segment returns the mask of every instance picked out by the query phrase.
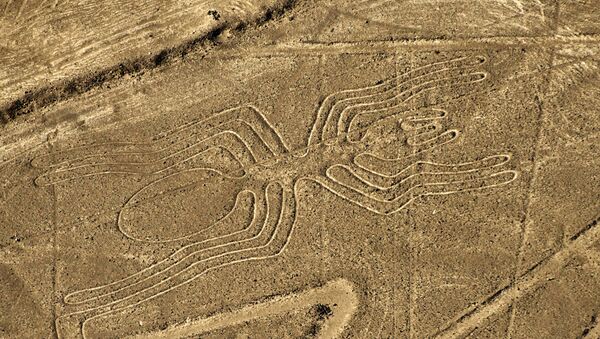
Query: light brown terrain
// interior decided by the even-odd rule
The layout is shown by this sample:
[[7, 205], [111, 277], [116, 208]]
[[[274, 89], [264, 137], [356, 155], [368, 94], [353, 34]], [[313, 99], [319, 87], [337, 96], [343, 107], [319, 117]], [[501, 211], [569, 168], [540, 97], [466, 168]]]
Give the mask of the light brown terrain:
[[104, 1], [0, 0], [0, 259], [0, 338], [600, 338], [600, 4], [594, 0], [401, 0], [252, 0]]
[[47, 89], [56, 85], [61, 80], [69, 84], [69, 80], [91, 72], [78, 80], [92, 83], [110, 77], [109, 73], [118, 74], [124, 70], [142, 72], [142, 68], [163, 63], [166, 57], [159, 52], [199, 42], [198, 37], [205, 36], [226, 24], [233, 25], [264, 14], [265, 10], [274, 4], [276, 0], [233, 0], [219, 1], [201, 0], [179, 1], [174, 0], [130, 1], [125, 0], [107, 1], [81, 0], [3, 0], [0, 5], [0, 107], [22, 98], [26, 94], [51, 96]]

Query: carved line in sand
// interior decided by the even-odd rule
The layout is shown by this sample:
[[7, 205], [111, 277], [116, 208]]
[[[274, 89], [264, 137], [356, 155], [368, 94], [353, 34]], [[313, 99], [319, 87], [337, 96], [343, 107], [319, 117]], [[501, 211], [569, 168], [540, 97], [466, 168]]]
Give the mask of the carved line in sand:
[[[265, 214], [253, 218], [252, 223], [240, 231], [206, 240], [183, 247], [166, 259], [131, 276], [108, 285], [79, 291], [65, 296], [66, 304], [85, 304], [85, 309], [57, 318], [57, 328], [62, 328], [61, 322], [73, 320], [73, 316], [84, 315], [81, 329], [83, 337], [85, 337], [87, 321], [135, 306], [166, 293], [197, 278], [210, 271], [233, 264], [276, 257], [284, 251], [292, 234], [295, 220], [295, 196], [290, 192], [285, 192], [282, 186], [277, 183], [270, 183], [265, 194]], [[219, 240], [224, 242], [220, 244], [209, 245]], [[76, 319], [76, 327], [82, 319]]]
[[258, 110], [251, 106], [247, 106], [225, 110], [210, 118], [185, 125], [166, 135], [159, 136], [149, 143], [114, 143], [75, 148], [63, 152], [59, 152], [36, 158], [32, 163], [35, 167], [51, 168], [49, 172], [36, 178], [36, 185], [46, 185], [59, 183], [84, 177], [105, 174], [165, 174], [182, 170], [176, 167], [212, 149], [222, 149], [231, 154], [243, 168], [248, 168], [257, 163], [265, 163], [275, 157], [288, 152], [288, 149], [275, 129]]
[[[440, 88], [451, 87], [458, 92], [452, 94], [459, 96], [466, 91], [471, 92], [488, 77], [488, 73], [471, 69], [481, 65], [487, 61], [483, 56], [463, 57], [441, 62], [434, 63], [419, 67], [376, 85], [357, 89], [343, 90], [327, 96], [318, 110], [317, 116], [309, 137], [308, 146], [348, 134], [349, 141], [356, 141], [356, 138], [362, 136], [362, 132], [368, 130], [369, 125], [377, 121], [418, 107], [422, 107], [416, 99], [428, 92]], [[368, 117], [367, 121], [360, 121], [357, 116]], [[359, 124], [354, 129], [355, 134], [350, 133], [353, 124]]]
[[[337, 165], [328, 168], [326, 176], [329, 180], [315, 179], [330, 191], [362, 207], [379, 214], [393, 214], [404, 208], [417, 199], [425, 196], [446, 195], [461, 192], [481, 190], [501, 186], [514, 181], [519, 173], [510, 170], [497, 172], [496, 168], [505, 164], [510, 160], [510, 155], [496, 155], [476, 161], [453, 164], [445, 164], [422, 161], [418, 161], [390, 176], [367, 169], [357, 164], [353, 166]], [[383, 182], [383, 184], [371, 181], [369, 175], [377, 181]], [[344, 172], [336, 174], [335, 170]], [[445, 176], [447, 181], [441, 181]], [[346, 175], [345, 180], [340, 176]]]
[[[590, 224], [577, 234], [569, 239], [566, 245], [562, 247], [552, 255], [543, 260], [520, 276], [515, 282], [495, 292], [491, 297], [477, 305], [463, 316], [447, 324], [444, 328], [428, 337], [442, 338], [446, 339], [455, 338], [463, 338], [502, 312], [506, 311], [512, 305], [520, 299], [538, 290], [543, 284], [554, 279], [567, 264], [577, 255], [585, 255], [590, 251], [597, 251], [595, 247], [600, 239], [600, 216], [597, 216]], [[600, 329], [596, 328], [595, 332], [600, 333]]]
[[[516, 179], [517, 171], [500, 169], [510, 161], [510, 155], [495, 155], [477, 161], [449, 164], [426, 161], [421, 158], [427, 151], [458, 139], [458, 131], [440, 128], [448, 112], [430, 106], [441, 104], [432, 100], [430, 93], [435, 90], [452, 89], [444, 100], [452, 100], [473, 93], [489, 76], [476, 68], [487, 61], [483, 56], [458, 58], [417, 68], [375, 86], [337, 92], [327, 97], [319, 109], [305, 148], [290, 152], [279, 133], [257, 109], [251, 106], [233, 108], [206, 119], [190, 123], [145, 143], [115, 143], [76, 148], [34, 159], [32, 165], [50, 169], [35, 180], [38, 185], [55, 184], [95, 175], [114, 173], [163, 175], [160, 179], [142, 189], [131, 198], [119, 215], [119, 229], [132, 240], [158, 242], [180, 240], [219, 229], [219, 222], [230, 218], [245, 197], [252, 197], [254, 209], [251, 223], [242, 229], [231, 233], [219, 233], [181, 248], [168, 258], [135, 274], [110, 284], [82, 290], [65, 296], [65, 303], [82, 308], [57, 318], [57, 328], [74, 321], [75, 325], [81, 323], [82, 336], [89, 320], [129, 308], [168, 292], [210, 271], [231, 264], [275, 257], [282, 253], [289, 242], [295, 224], [297, 185], [303, 180], [315, 181], [338, 196], [379, 214], [395, 213], [419, 197], [485, 189], [505, 185]], [[234, 208], [220, 220], [199, 232], [169, 240], [141, 238], [130, 233], [125, 225], [124, 211], [139, 200], [138, 194], [161, 195], [160, 184], [176, 175], [211, 173], [227, 180], [252, 179], [252, 174], [278, 163], [291, 162], [294, 168], [310, 160], [309, 154], [333, 147], [340, 148], [354, 159], [349, 163], [330, 166], [322, 173], [301, 173], [294, 178], [287, 177], [287, 172], [276, 173], [280, 180], [268, 177], [260, 188], [248, 187], [236, 193]], [[374, 126], [391, 118], [402, 122], [396, 132], [405, 134], [410, 154], [395, 159], [371, 152], [372, 147], [362, 142]], [[238, 162], [245, 173], [233, 177], [213, 168], [199, 168], [184, 170], [186, 162], [214, 148], [224, 149]], [[157, 191], [141, 192], [152, 185]]]
[[557, 64], [552, 70], [549, 85], [557, 114], [550, 117], [550, 127], [569, 144], [582, 142], [600, 135], [600, 125], [594, 118], [600, 92], [598, 84], [600, 83], [600, 64], [578, 58], [574, 60]]
[[[118, 143], [95, 145], [70, 150], [35, 159], [33, 165], [39, 167], [50, 167], [53, 171], [39, 177], [36, 182], [40, 185], [59, 183], [85, 176], [113, 173], [144, 174], [158, 174], [192, 158], [213, 147], [227, 148], [241, 164], [247, 167], [270, 159], [263, 148], [267, 147], [272, 156], [277, 157], [287, 153], [288, 149], [283, 142], [281, 136], [268, 121], [265, 116], [251, 105], [227, 110], [205, 120], [191, 123], [158, 138], [149, 143]], [[483, 57], [459, 58], [449, 61], [436, 63], [418, 68], [376, 86], [342, 91], [329, 96], [322, 104], [311, 132], [306, 152], [323, 141], [334, 142], [340, 137], [348, 136], [347, 141], [356, 141], [356, 136], [363, 136], [370, 125], [387, 117], [415, 114], [414, 109], [418, 98], [430, 91], [444, 87], [453, 87], [455, 96], [460, 96], [466, 91], [472, 91], [473, 87], [486, 79], [487, 73], [481, 72], [461, 74], [486, 61]], [[348, 134], [352, 126], [354, 133]], [[469, 60], [468, 66], [462, 65]], [[337, 124], [333, 119], [338, 116]], [[366, 117], [367, 121], [359, 119]]]
[[352, 284], [348, 280], [340, 279], [331, 282], [321, 287], [311, 289], [298, 293], [276, 298], [275, 299], [252, 305], [233, 311], [222, 313], [188, 322], [160, 331], [128, 337], [129, 339], [162, 338], [184, 338], [232, 326], [253, 320], [287, 313], [319, 304], [334, 305], [332, 315], [326, 319], [319, 333], [319, 338], [337, 338], [347, 326], [357, 309], [358, 305], [358, 298]]
[[2, 4], [0, 6], [0, 19], [9, 20], [16, 22], [22, 18], [25, 20], [33, 18], [33, 17], [44, 9], [55, 8], [59, 0], [54, 0], [50, 1], [46, 0], [7, 0]]

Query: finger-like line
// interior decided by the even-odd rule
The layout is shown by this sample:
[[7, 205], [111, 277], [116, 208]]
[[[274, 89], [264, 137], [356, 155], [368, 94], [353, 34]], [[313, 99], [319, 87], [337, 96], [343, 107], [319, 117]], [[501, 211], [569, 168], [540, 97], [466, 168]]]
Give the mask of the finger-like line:
[[[390, 214], [386, 212], [381, 207], [392, 203], [387, 201], [382, 203], [374, 200], [370, 197], [340, 184], [337, 182], [332, 180], [327, 177], [319, 176], [313, 176], [305, 178], [320, 185], [329, 191], [343, 199], [359, 206], [372, 212], [383, 215]], [[399, 209], [411, 203], [416, 197], [408, 201], [398, 209]], [[352, 197], [353, 193], [358, 196], [358, 198]]]
[[[344, 115], [344, 112], [351, 107], [374, 106], [383, 104], [387, 102], [391, 101], [410, 90], [421, 85], [429, 83], [436, 80], [430, 80], [419, 82], [417, 80], [428, 79], [433, 75], [440, 73], [449, 73], [449, 71], [460, 70], [464, 68], [456, 68], [449, 68], [440, 70], [420, 76], [408, 79], [398, 84], [385, 92], [387, 94], [391, 92], [392, 96], [380, 96], [384, 99], [379, 100], [379, 98], [367, 102], [347, 104], [341, 110], [333, 109], [328, 113], [327, 120], [322, 132], [322, 139], [326, 137], [327, 127], [332, 128], [336, 126], [333, 122], [337, 120], [338, 130], [340, 125], [340, 121]], [[378, 96], [376, 95], [372, 95], [366, 97], [345, 99], [335, 103], [337, 104], [345, 104], [351, 101], [358, 101], [363, 99]], [[410, 84], [414, 84], [411, 88], [403, 90], [398, 94], [393, 90], [400, 88], [401, 89]], [[454, 77], [447, 77], [441, 79], [448, 79]], [[473, 72], [468, 74], [474, 74]]]
[[[426, 109], [426, 111], [432, 111], [437, 113], [437, 116], [424, 114], [418, 110], [405, 111], [401, 113], [389, 113], [385, 111], [380, 112], [376, 111], [372, 113], [367, 113], [359, 112], [351, 121], [348, 127], [348, 132], [342, 134], [347, 136], [346, 141], [353, 143], [363, 140], [373, 125], [380, 122], [400, 114], [408, 116], [399, 117], [395, 119], [401, 122], [400, 129], [408, 135], [416, 135], [424, 132], [418, 132], [425, 128], [429, 128], [438, 129], [442, 127], [440, 121], [447, 118], [447, 111], [439, 109]], [[359, 120], [365, 116], [368, 120], [363, 125]]]
[[[115, 294], [140, 284], [152, 278], [157, 277], [161, 274], [169, 271], [181, 263], [185, 263], [186, 259], [192, 258], [197, 254], [217, 248], [221, 248], [254, 240], [263, 233], [269, 223], [268, 221], [270, 217], [269, 212], [269, 204], [267, 198], [267, 206], [266, 215], [258, 234], [252, 237], [243, 241], [234, 241], [216, 246], [195, 251], [188, 254], [174, 263], [159, 271], [145, 278], [130, 285], [125, 286], [119, 289], [95, 298], [94, 299]], [[87, 313], [102, 308], [106, 308], [118, 303], [126, 301], [157, 286], [162, 285], [193, 267], [197, 264], [228, 255], [237, 253], [237, 252], [242, 250], [236, 250], [234, 251], [226, 252], [208, 257], [204, 259], [196, 261], [173, 274], [168, 275], [166, 278], [152, 285], [130, 294], [122, 298], [118, 299], [96, 306], [83, 310], [71, 313], [68, 315]]]
[[[110, 288], [116, 286], [129, 283], [129, 281], [139, 278], [148, 278], [147, 273], [151, 273], [151, 276], [157, 274], [150, 271], [160, 269], [158, 273], [163, 271], [172, 265], [162, 268], [160, 267], [173, 262], [177, 262], [190, 255], [185, 253], [191, 250], [193, 254], [198, 251], [196, 249], [208, 243], [220, 240], [234, 238], [238, 235], [246, 232], [250, 230], [255, 226], [263, 222], [263, 214], [266, 210], [265, 202], [262, 200], [262, 206], [260, 202], [254, 204], [252, 220], [242, 229], [231, 233], [227, 233], [222, 235], [209, 238], [193, 243], [184, 246], [179, 249], [164, 259], [144, 269], [126, 277], [103, 285], [85, 289], [70, 293], [64, 299], [66, 303], [76, 305], [111, 294], [113, 291], [84, 299], [80, 301], [68, 301], [71, 299], [81, 299], [78, 295], [92, 294], [98, 291]], [[251, 193], [256, 200], [257, 196], [255, 192], [249, 191], [245, 191]], [[115, 291], [123, 289], [120, 286]], [[224, 219], [217, 223], [222, 223]]]
[[[326, 172], [327, 177], [332, 180], [341, 185], [353, 190], [358, 193], [362, 194], [377, 201], [384, 202], [393, 202], [402, 198], [404, 194], [408, 193], [412, 190], [418, 188], [430, 186], [434, 186], [452, 184], [463, 183], [475, 181], [478, 181], [484, 178], [488, 178], [494, 176], [497, 172], [493, 174], [481, 176], [480, 177], [461, 180], [456, 180], [436, 182], [425, 182], [413, 185], [401, 194], [392, 200], [381, 199], [368, 195], [368, 193], [362, 191], [337, 179], [328, 171], [333, 167], [330, 167]], [[396, 184], [395, 184], [387, 188], [385, 187], [379, 190], [385, 192], [390, 191], [404, 183], [416, 177], [419, 177], [425, 174], [438, 175], [450, 175], [457, 174], [455, 175], [474, 173], [482, 170], [477, 168], [477, 170], [463, 173], [453, 172], [442, 173], [430, 172], [417, 173], [409, 175]], [[498, 173], [503, 173], [506, 171], [502, 171]]]
[[415, 136], [438, 130], [442, 127], [441, 123], [437, 120], [445, 119], [445, 117], [441, 118], [433, 118], [429, 120], [416, 122], [410, 119], [406, 119], [400, 124], [400, 128], [406, 133], [412, 135], [410, 136]]
[[437, 186], [447, 186], [465, 184], [465, 183], [480, 182], [485, 179], [491, 179], [504, 176], [508, 174], [510, 175], [510, 179], [498, 183], [482, 185], [482, 186], [465, 187], [454, 189], [442, 191], [432, 191], [421, 194], [421, 196], [446, 195], [462, 192], [475, 191], [479, 191], [485, 189], [496, 187], [503, 186], [515, 180], [518, 176], [518, 172], [513, 170], [504, 170], [506, 171], [497, 172], [483, 177], [466, 180], [458, 181], [453, 181], [442, 183], [430, 183], [423, 185], [432, 187]]
[[[129, 233], [123, 229], [122, 223], [123, 214], [123, 210], [120, 211], [117, 219], [117, 223], [119, 231], [126, 237], [132, 240], [140, 242], [151, 243], [163, 243], [179, 241], [200, 235], [209, 231], [213, 229], [222, 224], [224, 220], [228, 220], [237, 210], [243, 195], [246, 193], [251, 193], [253, 209], [256, 210], [256, 195], [254, 192], [247, 190], [243, 190], [236, 195], [236, 200], [232, 209], [220, 220], [214, 223], [209, 226], [191, 234], [172, 239], [166, 240], [150, 240], [137, 238]], [[125, 205], [127, 205], [136, 195], [134, 194]], [[213, 238], [210, 238], [202, 241], [208, 241]], [[254, 214], [253, 217], [254, 220]]]
[[[260, 140], [274, 156], [275, 153], [273, 149], [260, 135], [252, 125], [241, 119], [233, 119], [217, 125], [206, 130], [201, 133], [208, 136], [174, 153], [169, 153], [170, 150], [192, 139], [198, 139], [198, 134], [185, 137], [170, 143], [160, 148], [146, 151], [107, 152], [92, 154], [87, 154], [83, 156], [74, 158], [67, 157], [66, 159], [48, 165], [49, 168], [58, 167], [65, 164], [74, 163], [92, 158], [106, 156], [120, 156], [137, 155], [150, 156], [164, 152], [168, 154], [154, 161], [157, 162], [167, 159], [215, 136], [223, 133], [230, 132], [236, 134], [240, 140], [248, 147], [249, 151], [252, 152], [248, 144], [244, 141], [242, 137], [233, 130], [220, 130], [224, 126], [236, 122], [240, 123], [250, 129], [252, 134]], [[52, 155], [61, 154], [65, 154], [69, 155], [76, 151], [86, 152], [90, 147], [107, 146], [148, 146], [152, 148], [163, 143], [161, 138], [156, 141], [148, 143], [113, 143], [101, 144], [79, 147], [64, 151], [58, 152]], [[147, 164], [152, 162], [145, 162], [130, 162], [122, 164]], [[209, 134], [215, 131], [221, 131], [211, 135]], [[82, 166], [95, 164], [83, 164]], [[76, 168], [79, 166], [73, 166], [72, 168]]]
[[416, 166], [427, 165], [436, 167], [449, 168], [464, 167], [476, 165], [480, 163], [485, 163], [495, 159], [501, 159], [501, 162], [486, 167], [492, 168], [503, 165], [509, 162], [512, 157], [508, 154], [500, 154], [486, 157], [480, 160], [465, 162], [454, 164], [441, 163], [426, 161], [417, 161], [413, 164], [405, 167], [399, 171], [397, 171], [392, 174], [386, 174], [378, 172], [359, 163], [356, 159], [360, 156], [366, 156], [371, 157], [378, 161], [394, 165], [402, 159], [396, 159], [381, 157], [371, 153], [360, 153], [354, 160], [353, 164], [362, 169], [379, 177], [386, 179], [395, 180], [411, 169], [411, 166]]
[[[153, 294], [148, 297], [128, 305], [113, 309], [109, 309], [115, 302], [98, 307], [88, 309], [67, 314], [63, 317], [86, 313], [104, 308], [107, 309], [106, 311], [100, 310], [101, 313], [88, 318], [84, 322], [84, 327], [86, 322], [98, 317], [129, 308], [133, 307], [146, 301], [155, 298], [176, 288], [190, 282], [203, 274], [213, 270], [219, 268], [237, 263], [253, 260], [259, 260], [273, 257], [278, 255], [284, 250], [288, 243], [294, 227], [295, 222], [295, 196], [290, 198], [294, 200], [293, 207], [294, 210], [288, 221], [290, 226], [286, 236], [286, 240], [279, 250], [275, 253], [268, 255], [257, 257], [250, 257], [231, 261], [207, 268], [194, 275], [190, 278], [174, 286], [165, 289], [159, 292]], [[283, 216], [285, 212], [284, 203], [286, 199], [284, 189], [282, 198], [280, 212], [276, 220], [276, 224], [269, 240], [265, 245], [228, 252], [219, 255], [209, 259], [202, 260], [195, 262], [179, 272], [154, 285], [118, 301], [117, 302], [125, 301], [139, 294], [147, 291], [157, 286], [162, 285], [168, 281], [173, 279], [184, 273], [186, 273], [197, 265], [207, 260], [211, 260], [216, 258], [229, 256], [240, 253], [248, 253], [265, 248], [268, 248], [281, 229], [280, 222], [284, 220]]]
[[[450, 71], [462, 70], [465, 69], [474, 68], [478, 65], [470, 65], [466, 66], [458, 66], [450, 68], [445, 68], [437, 70], [417, 76], [408, 78], [399, 83], [396, 84], [382, 92], [364, 96], [342, 99], [336, 102], [327, 114], [327, 118], [322, 131], [321, 139], [325, 138], [325, 135], [327, 126], [336, 126], [331, 124], [338, 118], [338, 126], [339, 122], [338, 116], [343, 115], [343, 112], [347, 107], [342, 108], [342, 113], [337, 114], [337, 107], [352, 101], [357, 101], [370, 98], [375, 100], [366, 103], [352, 104], [355, 105], [374, 105], [391, 99], [385, 98], [382, 100], [376, 97], [386, 97], [388, 93], [393, 92], [393, 90], [400, 88], [408, 84], [413, 83], [421, 84], [417, 80], [428, 79], [434, 75], [442, 73], [450, 73]], [[387, 81], [390, 82], [405, 77], [412, 72], [408, 73]], [[431, 82], [431, 80], [421, 82], [423, 83]], [[397, 97], [398, 95], [393, 96]]]
[[217, 265], [204, 270], [184, 281], [168, 289], [164, 290], [132, 304], [113, 310], [109, 310], [103, 313], [98, 314], [84, 320], [82, 327], [82, 332], [85, 337], [85, 329], [88, 321], [116, 312], [137, 306], [142, 303], [160, 296], [188, 283], [209, 272], [217, 269], [239, 263], [253, 261], [268, 259], [278, 256], [284, 251], [288, 244], [295, 227], [295, 197], [292, 197], [294, 210], [288, 221], [289, 225], [289, 231], [284, 244], [277, 252], [272, 254], [261, 256], [250, 257], [236, 260]]
[[[428, 133], [424, 133], [409, 137], [406, 142], [410, 146], [411, 146], [417, 150], [413, 154], [418, 154], [422, 152], [430, 150], [436, 147], [439, 147], [458, 138], [459, 132], [458, 130], [452, 130], [443, 131], [442, 133], [438, 134], [434, 131]], [[428, 139], [417, 142], [414, 140], [418, 137], [431, 136], [429, 135], [433, 135]]]
[[[71, 159], [54, 164], [48, 167], [57, 167], [65, 163], [73, 163], [77, 161], [84, 160], [91, 158], [104, 156], [135, 155], [143, 155], [145, 156], [157, 154], [167, 151], [166, 155], [153, 161], [145, 162], [127, 162], [121, 164], [134, 165], [139, 165], [155, 163], [168, 159], [214, 137], [220, 135], [227, 133], [230, 133], [236, 136], [248, 149], [248, 150], [256, 160], [255, 156], [250, 147], [237, 132], [233, 130], [225, 129], [203, 138], [176, 152], [170, 153], [168, 151], [179, 144], [184, 143], [190, 139], [197, 139], [198, 135], [191, 136], [185, 139], [179, 140], [164, 147], [154, 150], [146, 151], [124, 152], [116, 152], [86, 155], [82, 157]], [[266, 146], [270, 152], [274, 152], [266, 143], [258, 134], [252, 126], [241, 120], [234, 120], [248, 126], [253, 134], [257, 136]], [[225, 123], [207, 130], [204, 134], [208, 134], [218, 129], [224, 125], [233, 122], [229, 121]], [[96, 163], [86, 164], [58, 170], [56, 172], [68, 170], [71, 168], [77, 168], [96, 165]], [[158, 144], [160, 142], [152, 142], [151, 146]], [[61, 153], [68, 153], [72, 150], [68, 150]], [[101, 165], [111, 163], [97, 163]]]
[[[398, 174], [391, 176], [377, 174], [363, 167], [356, 165], [359, 169], [372, 173], [377, 179], [378, 183], [369, 179], [363, 174], [358, 173], [358, 171], [350, 166], [341, 164], [335, 165], [329, 168], [328, 171], [336, 167], [340, 167], [345, 169], [366, 185], [370, 186], [379, 190], [386, 191], [398, 186], [416, 176], [421, 175], [453, 175], [468, 174], [501, 166], [507, 163], [511, 159], [504, 156], [502, 161], [491, 165], [483, 166], [488, 160], [499, 157], [495, 156], [491, 156], [478, 161], [467, 162], [463, 163], [453, 164], [438, 163], [425, 161], [419, 161], [404, 168]], [[433, 167], [437, 167], [445, 169], [451, 168], [457, 170], [447, 171], [449, 170], [431, 171], [426, 171], [405, 175], [405, 173], [415, 169], [423, 165], [428, 165]], [[459, 169], [462, 167], [471, 167], [474, 165], [479, 167], [464, 169]]]
[[[358, 114], [371, 114], [381, 112], [389, 112], [389, 115], [397, 114], [397, 112], [393, 112], [394, 109], [403, 108], [402, 105], [423, 92], [434, 90], [438, 88], [477, 83], [485, 80], [488, 73], [478, 72], [477, 72], [452, 77], [437, 79], [421, 83], [403, 91], [391, 98], [380, 102], [359, 104], [346, 107], [342, 111], [338, 120], [337, 127], [337, 136], [348, 133], [352, 118]], [[454, 79], [458, 79], [467, 78], [473, 75], [479, 75], [482, 77], [474, 80], [459, 82], [453, 82], [445, 84], [442, 82], [447, 82]], [[352, 113], [352, 111], [362, 108], [368, 109], [369, 106], [380, 105], [383, 104], [393, 104], [391, 106]], [[402, 99], [400, 98], [407, 93], [411, 93], [412, 94], [406, 98]], [[441, 83], [441, 85], [435, 86], [436, 83]]]
[[[448, 71], [459, 70], [464, 68], [447, 68], [449, 69], [444, 69], [420, 76], [408, 79], [398, 84], [384, 93], [393, 92], [393, 97], [387, 97], [381, 100], [372, 100], [368, 102], [351, 103], [342, 108], [340, 114], [331, 114], [327, 117], [334, 120], [333, 116], [343, 115], [343, 112], [349, 108], [347, 107], [360, 106], [368, 106], [381, 104], [392, 100], [416, 87], [430, 83], [440, 79], [436, 79], [419, 82], [415, 81], [423, 78], [428, 79], [437, 73], [451, 73]], [[357, 101], [361, 99], [377, 96], [376, 95], [372, 95], [367, 97], [353, 98], [341, 100], [335, 103], [339, 105], [345, 104], [351, 101]], [[402, 88], [411, 83], [416, 83], [410, 88], [402, 90], [398, 95], [393, 90], [398, 88]], [[461, 74], [455, 76], [442, 78], [440, 80], [462, 77], [473, 74], [481, 73], [483, 72], [473, 72], [465, 75]], [[333, 122], [328, 119], [328, 123]]]
[[[440, 131], [441, 126], [433, 124], [414, 130], [408, 136], [406, 140], [407, 145], [414, 147], [432, 146], [433, 147], [437, 146], [436, 141], [448, 135], [458, 134], [458, 130]], [[452, 136], [451, 138], [453, 141], [454, 139]]]
[[[502, 171], [490, 175], [466, 180], [443, 182], [437, 182], [418, 184], [412, 186], [403, 193], [390, 200], [386, 200], [373, 197], [351, 186], [347, 186], [343, 183], [334, 178], [327, 176], [327, 178], [335, 183], [353, 191], [354, 192], [367, 199], [383, 204], [394, 204], [400, 201], [417, 189], [423, 189], [427, 187], [456, 185], [461, 184], [480, 181], [483, 179], [494, 178], [494, 177], [509, 173], [516, 173], [513, 171]], [[455, 189], [457, 190], [452, 190], [440, 192], [428, 192], [420, 193], [410, 199], [411, 201], [418, 197], [428, 195], [439, 195], [455, 193], [465, 191], [462, 189]], [[495, 184], [491, 186], [482, 186], [468, 190], [479, 190], [496, 186]], [[406, 206], [405, 202], [402, 206]], [[509, 182], [515, 179], [513, 178]]]
[[429, 110], [438, 112], [442, 113], [440, 115], [430, 116], [426, 114], [423, 116], [418, 115], [423, 113], [419, 110], [415, 110], [417, 114], [406, 117], [405, 120], [412, 123], [417, 122], [421, 122], [436, 121], [438, 120], [447, 118], [448, 114], [447, 110], [436, 108], [432, 108], [430, 109], [426, 109]]
[[[327, 106], [331, 105], [330, 101], [334, 100], [335, 105], [336, 96], [343, 94], [349, 94], [367, 92], [384, 87], [393, 82], [399, 77], [403, 77], [422, 70], [433, 67], [463, 60], [469, 57], [461, 57], [452, 60], [439, 62], [419, 67], [387, 81], [381, 84], [355, 89], [344, 90], [333, 93], [327, 96], [319, 107], [316, 118], [309, 136], [308, 147], [316, 143], [320, 143], [323, 139], [322, 129], [326, 126], [326, 121], [321, 121], [324, 119], [328, 119], [331, 109], [330, 107], [328, 113], [323, 112]], [[318, 137], [318, 139], [314, 139]]]
[[[348, 94], [355, 93], [366, 92], [370, 93], [370, 91], [379, 89], [386, 86], [391, 85], [393, 89], [393, 87], [397, 86], [396, 82], [398, 78], [402, 78], [410, 75], [424, 69], [433, 68], [435, 66], [453, 63], [454, 62], [463, 60], [469, 57], [461, 57], [454, 59], [430, 64], [419, 67], [387, 80], [380, 84], [359, 88], [344, 90], [333, 93], [327, 96], [323, 102], [323, 104], [320, 108], [320, 112], [324, 108], [326, 103], [331, 99], [335, 99], [334, 97], [341, 94]], [[380, 92], [375, 92], [375, 94], [359, 94], [359, 96], [341, 99], [339, 100], [343, 100], [356, 98], [367, 97], [375, 95], [380, 94]], [[441, 70], [447, 70], [453, 68], [445, 68]], [[435, 72], [424, 73], [425, 75], [430, 74]], [[336, 100], [333, 104], [335, 105], [337, 102]]]
[[[361, 165], [358, 159], [365, 156], [369, 156], [374, 158], [378, 161], [388, 162], [393, 166], [397, 167], [397, 164], [401, 162], [405, 163], [406, 159], [420, 156], [427, 151], [443, 146], [452, 142], [458, 138], [459, 134], [458, 130], [450, 130], [444, 132], [437, 137], [430, 140], [443, 140], [434, 143], [428, 147], [418, 148], [411, 154], [404, 157], [396, 158], [380, 158], [372, 153], [362, 153], [353, 158], [353, 164], [368, 172], [382, 177], [391, 178], [399, 174], [398, 170], [394, 170], [393, 172], [384, 173], [383, 170], [377, 170], [369, 166]], [[425, 164], [428, 162], [421, 162]]]
[[[122, 173], [145, 174], [155, 174], [167, 170], [193, 158], [207, 151], [215, 146], [206, 147], [207, 149], [198, 152], [189, 157], [160, 169], [157, 171], [115, 171], [109, 170], [93, 172], [94, 167], [111, 166], [124, 166], [143, 167], [140, 165], [159, 165], [164, 164], [164, 160], [175, 157], [176, 155], [194, 147], [215, 139], [221, 136], [231, 135], [244, 145], [245, 149], [250, 155], [252, 159], [252, 163], [256, 163], [257, 159], [250, 147], [238, 134], [230, 131], [225, 131], [204, 139], [179, 152], [173, 153], [161, 159], [155, 161], [147, 162], [117, 163], [97, 163], [80, 165], [69, 168], [61, 169], [50, 172], [50, 173], [55, 175], [74, 171], [78, 169], [84, 169], [91, 168], [92, 172], [86, 174], [81, 174], [61, 180], [62, 181], [71, 180], [77, 178], [107, 173]], [[237, 162], [242, 162], [236, 158]]]

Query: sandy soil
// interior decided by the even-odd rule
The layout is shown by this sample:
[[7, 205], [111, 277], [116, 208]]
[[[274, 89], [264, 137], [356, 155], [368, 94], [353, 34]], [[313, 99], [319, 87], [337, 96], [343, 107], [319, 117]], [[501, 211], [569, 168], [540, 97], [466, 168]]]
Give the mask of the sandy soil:
[[600, 104], [600, 9], [593, 1], [532, 0], [430, 1], [157, 1], [141, 6], [122, 1], [91, 2], [15, 1], [0, 3], [0, 23], [11, 29], [0, 31], [0, 107], [0, 284], [0, 338], [600, 338]]

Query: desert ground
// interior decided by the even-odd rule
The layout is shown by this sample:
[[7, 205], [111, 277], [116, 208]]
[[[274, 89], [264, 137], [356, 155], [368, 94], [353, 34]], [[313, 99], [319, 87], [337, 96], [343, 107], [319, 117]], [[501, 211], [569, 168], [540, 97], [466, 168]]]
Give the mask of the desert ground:
[[600, 338], [600, 3], [595, 0], [102, 0], [0, 0], [0, 297], [0, 338]]

